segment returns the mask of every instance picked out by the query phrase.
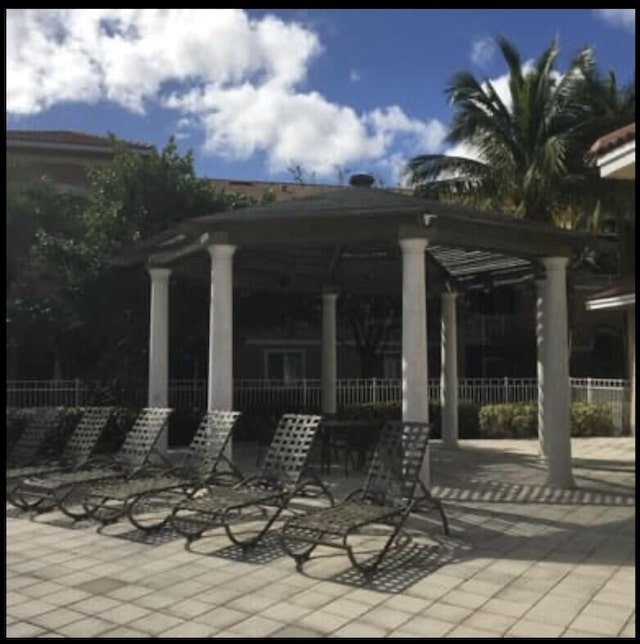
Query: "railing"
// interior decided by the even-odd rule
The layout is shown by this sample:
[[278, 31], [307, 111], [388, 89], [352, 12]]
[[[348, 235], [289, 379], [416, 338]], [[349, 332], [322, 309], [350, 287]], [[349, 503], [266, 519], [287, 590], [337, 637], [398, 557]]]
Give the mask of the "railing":
[[[320, 408], [321, 384], [317, 378], [286, 382], [271, 380], [235, 380], [234, 385], [234, 406], [240, 410], [267, 409], [299, 411], [316, 411]], [[52, 405], [73, 406], [93, 404], [98, 383], [76, 380], [6, 381], [6, 405], [19, 407]], [[484, 379], [459, 379], [459, 399], [474, 402], [479, 405], [513, 402], [535, 402], [537, 398], [537, 380], [533, 378], [514, 379], [510, 378]], [[606, 405], [610, 411], [612, 420], [618, 428], [624, 427], [628, 406], [629, 382], [621, 379], [570, 378], [572, 400]], [[340, 409], [368, 403], [399, 402], [402, 398], [401, 379], [339, 379], [337, 383], [337, 404]], [[169, 387], [169, 405], [177, 409], [205, 409], [207, 400], [207, 385], [205, 380], [171, 380]], [[146, 405], [146, 387], [140, 385], [127, 392], [128, 403], [142, 407]], [[439, 401], [440, 381], [432, 378], [429, 382], [429, 400], [435, 402]]]

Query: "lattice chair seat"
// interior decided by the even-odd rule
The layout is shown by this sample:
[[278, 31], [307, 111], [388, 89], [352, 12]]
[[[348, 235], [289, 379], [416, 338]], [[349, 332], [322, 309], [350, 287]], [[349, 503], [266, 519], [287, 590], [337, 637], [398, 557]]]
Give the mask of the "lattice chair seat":
[[73, 519], [87, 518], [86, 510], [72, 510], [68, 505], [72, 499], [77, 506], [77, 497], [88, 485], [99, 481], [119, 478], [123, 480], [138, 474], [147, 463], [156, 443], [167, 425], [172, 409], [158, 408], [144, 408], [136, 419], [133, 426], [127, 434], [121, 448], [108, 464], [102, 464], [79, 471], [54, 473], [46, 477], [35, 476], [24, 480], [21, 486], [22, 501], [32, 509], [57, 507]]
[[10, 453], [7, 460], [10, 468], [29, 465], [37, 462], [49, 437], [54, 433], [59, 425], [61, 409], [52, 407], [33, 408], [31, 417], [27, 422], [26, 426]]
[[[299, 570], [318, 544], [345, 549], [354, 566], [366, 573], [373, 573], [398, 535], [410, 513], [424, 506], [438, 511], [442, 519], [444, 531], [448, 533], [447, 521], [441, 503], [434, 499], [419, 479], [420, 470], [428, 442], [429, 426], [421, 423], [407, 422], [387, 422], [383, 428], [363, 488], [349, 495], [345, 501], [334, 506], [291, 517], [281, 527], [278, 536], [285, 551], [294, 559]], [[347, 538], [369, 524], [391, 524], [392, 530], [378, 554], [370, 564], [359, 563]]]
[[107, 426], [115, 410], [113, 407], [89, 407], [84, 410], [81, 418], [73, 432], [62, 454], [58, 460], [47, 464], [26, 466], [8, 469], [6, 473], [7, 480], [11, 480], [57, 472], [63, 470], [75, 470], [86, 464], [98, 443], [100, 437]]
[[375, 522], [382, 522], [396, 515], [401, 509], [394, 507], [348, 502], [323, 509], [290, 519], [287, 524], [289, 530], [297, 530], [302, 534], [306, 531], [310, 534], [314, 531], [337, 536], [343, 536], [362, 526]]
[[[296, 414], [285, 414], [280, 419], [258, 475], [246, 479], [236, 487], [208, 486], [189, 499], [181, 502], [174, 507], [170, 517], [171, 525], [190, 542], [198, 538], [209, 528], [223, 526], [231, 540], [244, 549], [253, 546], [265, 535], [269, 528], [295, 495], [302, 493], [309, 485], [318, 488], [333, 502], [330, 492], [322, 482], [306, 471], [307, 461], [321, 420], [320, 416]], [[270, 512], [263, 513], [262, 527], [258, 532], [248, 537], [241, 537], [231, 529], [231, 522], [235, 523], [245, 509], [253, 511], [252, 518], [259, 506], [269, 506]], [[304, 473], [310, 478], [304, 479]]]
[[[90, 516], [104, 523], [110, 523], [127, 514], [136, 527], [146, 530], [157, 530], [168, 520], [167, 512], [159, 521], [143, 522], [135, 517], [135, 508], [145, 509], [150, 502], [155, 501], [154, 496], [168, 491], [177, 490], [185, 491], [194, 488], [201, 487], [211, 480], [216, 480], [226, 475], [235, 476], [236, 482], [242, 478], [239, 471], [227, 457], [225, 451], [237, 421], [241, 414], [235, 411], [214, 410], [205, 414], [194, 435], [185, 464], [174, 468], [168, 473], [139, 477], [123, 482], [98, 484], [88, 489], [86, 495], [85, 506]], [[224, 471], [220, 471], [223, 464], [228, 468]], [[154, 502], [154, 507], [158, 508], [158, 503]]]

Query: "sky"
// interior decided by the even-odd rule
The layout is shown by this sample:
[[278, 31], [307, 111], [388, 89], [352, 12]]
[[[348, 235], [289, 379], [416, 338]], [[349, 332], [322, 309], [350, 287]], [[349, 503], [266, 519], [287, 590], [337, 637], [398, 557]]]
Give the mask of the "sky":
[[246, 180], [293, 181], [298, 166], [307, 182], [338, 183], [354, 172], [371, 172], [383, 186], [399, 185], [406, 160], [420, 153], [473, 154], [469, 149], [451, 146], [445, 141], [452, 114], [444, 90], [455, 72], [469, 70], [480, 80], [492, 79], [499, 92], [506, 92], [506, 67], [495, 45], [496, 36], [506, 37], [517, 46], [525, 63], [535, 60], [556, 36], [560, 45], [559, 72], [563, 72], [571, 59], [583, 46], [593, 46], [600, 69], [613, 70], [621, 83], [630, 83], [635, 73], [635, 9], [516, 10], [409, 10], [69, 9], [7, 9], [6, 120], [7, 129], [71, 130], [102, 135], [111, 132], [120, 138], [163, 146], [173, 134], [182, 152], [192, 149], [198, 174], [213, 178]]

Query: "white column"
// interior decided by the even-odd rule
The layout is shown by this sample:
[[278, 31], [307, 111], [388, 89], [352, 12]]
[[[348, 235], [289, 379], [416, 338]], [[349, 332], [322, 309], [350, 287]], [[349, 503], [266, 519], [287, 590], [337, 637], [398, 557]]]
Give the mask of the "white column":
[[547, 452], [548, 473], [547, 484], [555, 487], [568, 488], [575, 486], [572, 475], [570, 429], [570, 399], [566, 273], [567, 257], [550, 257], [542, 259], [546, 272], [546, 278], [543, 288], [543, 320], [542, 331], [543, 343], [542, 380], [539, 384], [539, 416], [542, 421], [542, 431]]
[[[164, 408], [168, 407], [168, 381], [169, 367], [168, 352], [169, 310], [169, 281], [171, 270], [167, 268], [148, 268], [151, 280], [150, 326], [149, 343], [148, 406]], [[157, 445], [159, 450], [166, 451], [168, 446], [168, 438], [166, 429], [159, 439]]]
[[[425, 271], [425, 258], [426, 240], [421, 238], [399, 240], [402, 249], [403, 271], [402, 317], [402, 419], [408, 421], [429, 422], [427, 362], [427, 333]], [[426, 487], [430, 488], [429, 451], [427, 447], [421, 470], [421, 478]]]
[[635, 386], [636, 381], [635, 378], [636, 357], [635, 348], [635, 305], [628, 309], [627, 313], [628, 353], [630, 380], [630, 413], [629, 424], [631, 435], [635, 436], [635, 397], [636, 399]]
[[440, 393], [441, 411], [442, 443], [444, 447], [451, 448], [457, 447], [458, 433], [458, 386], [457, 363], [457, 334], [456, 301], [457, 293], [449, 292], [442, 293], [441, 340], [441, 368]]
[[535, 279], [536, 295], [536, 304], [535, 308], [536, 324], [537, 373], [538, 389], [538, 454], [541, 461], [546, 464], [547, 457], [546, 433], [544, 430], [543, 406], [544, 391], [542, 387], [544, 380], [544, 372], [543, 365], [544, 361], [545, 341], [543, 331], [547, 324], [544, 315], [544, 297], [545, 279]]
[[232, 321], [233, 317], [232, 262], [235, 246], [224, 244], [214, 244], [208, 247], [211, 258], [210, 324], [209, 333], [208, 396], [208, 411], [216, 409], [229, 410], [233, 409], [233, 373], [232, 369], [233, 349]]
[[322, 293], [322, 367], [321, 398], [321, 410], [323, 414], [336, 414], [336, 397], [337, 360], [336, 343], [336, 303], [338, 295], [334, 292], [326, 291]]

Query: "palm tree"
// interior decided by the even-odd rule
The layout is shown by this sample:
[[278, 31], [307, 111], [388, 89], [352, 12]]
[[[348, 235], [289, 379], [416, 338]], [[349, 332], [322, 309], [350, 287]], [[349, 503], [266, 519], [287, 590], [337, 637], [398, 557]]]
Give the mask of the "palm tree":
[[559, 47], [555, 39], [533, 65], [526, 65], [514, 45], [504, 38], [498, 38], [497, 43], [508, 68], [508, 99], [502, 98], [490, 80], [480, 81], [468, 70], [455, 74], [446, 92], [455, 111], [447, 143], [469, 145], [477, 151], [478, 159], [441, 155], [423, 155], [412, 158], [407, 167], [409, 180], [417, 193], [428, 198], [460, 200], [512, 212], [515, 216], [550, 222], [569, 211], [572, 224], [587, 205], [592, 213], [597, 197], [604, 194], [596, 169], [589, 166], [585, 153], [598, 136], [633, 121], [635, 112], [635, 88], [621, 91], [612, 75], [603, 80], [598, 73], [592, 48], [584, 48], [573, 58], [564, 76], [556, 70]]

